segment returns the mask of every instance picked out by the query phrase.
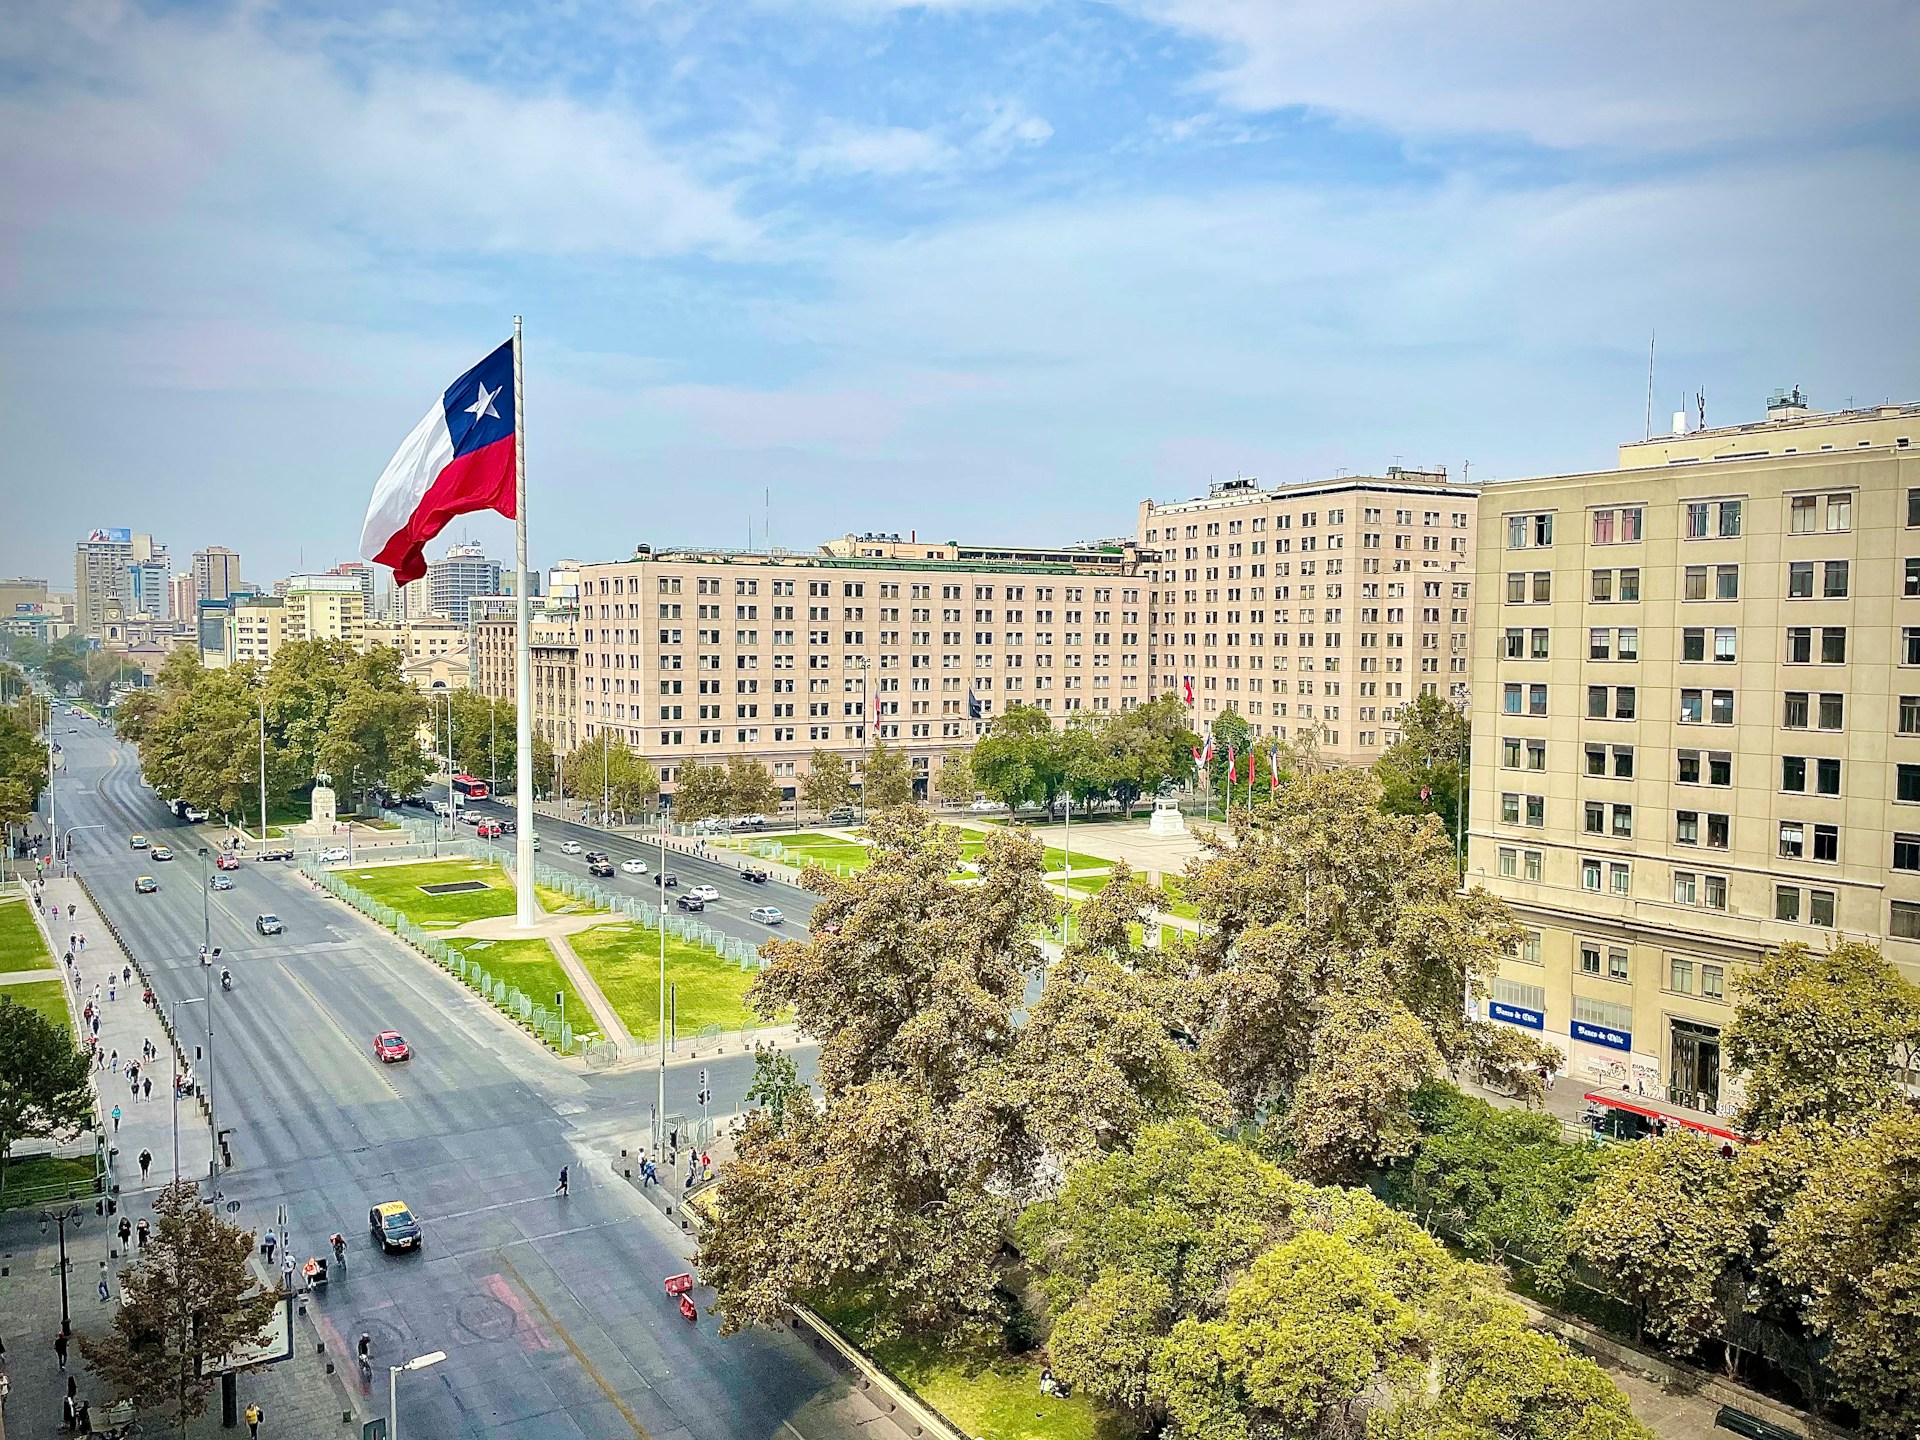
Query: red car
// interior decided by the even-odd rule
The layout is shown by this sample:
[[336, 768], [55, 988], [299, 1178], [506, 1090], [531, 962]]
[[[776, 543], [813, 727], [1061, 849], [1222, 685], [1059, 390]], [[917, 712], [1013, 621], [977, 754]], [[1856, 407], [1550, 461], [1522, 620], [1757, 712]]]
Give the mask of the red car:
[[237, 857], [230, 854], [221, 854], [216, 859], [216, 868], [222, 871], [234, 871], [240, 868], [240, 861]]
[[486, 839], [498, 838], [502, 836], [502, 828], [498, 823], [483, 821], [477, 826], [476, 833], [479, 838]]
[[399, 1033], [389, 1030], [380, 1033], [374, 1037], [373, 1046], [376, 1057], [384, 1063], [408, 1060], [412, 1054], [407, 1043]]

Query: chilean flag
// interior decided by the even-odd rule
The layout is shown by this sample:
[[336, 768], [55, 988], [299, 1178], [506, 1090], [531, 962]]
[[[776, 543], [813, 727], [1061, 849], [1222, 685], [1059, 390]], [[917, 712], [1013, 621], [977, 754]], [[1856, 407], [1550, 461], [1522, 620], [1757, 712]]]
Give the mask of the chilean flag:
[[362, 557], [392, 569], [397, 584], [405, 585], [427, 574], [424, 546], [458, 515], [488, 510], [516, 518], [516, 487], [513, 342], [509, 340], [454, 382], [403, 443], [377, 482], [364, 522], [360, 548]]

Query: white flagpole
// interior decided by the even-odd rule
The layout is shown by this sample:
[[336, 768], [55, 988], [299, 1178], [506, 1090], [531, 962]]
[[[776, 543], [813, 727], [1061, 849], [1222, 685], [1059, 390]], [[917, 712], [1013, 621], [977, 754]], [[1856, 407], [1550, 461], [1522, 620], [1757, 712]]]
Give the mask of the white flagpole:
[[534, 898], [533, 866], [535, 825], [531, 692], [530, 607], [524, 433], [524, 400], [521, 316], [514, 316], [513, 350], [516, 513], [516, 806], [518, 821], [516, 832], [517, 928], [533, 928], [539, 917]]

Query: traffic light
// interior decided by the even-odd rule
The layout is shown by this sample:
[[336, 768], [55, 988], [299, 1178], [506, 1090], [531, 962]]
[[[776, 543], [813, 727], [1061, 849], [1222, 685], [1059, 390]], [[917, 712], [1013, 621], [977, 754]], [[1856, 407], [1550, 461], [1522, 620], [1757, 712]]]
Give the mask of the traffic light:
[[699, 1072], [699, 1089], [697, 1098], [702, 1107], [709, 1103], [710, 1093], [708, 1086], [708, 1070], [703, 1066]]

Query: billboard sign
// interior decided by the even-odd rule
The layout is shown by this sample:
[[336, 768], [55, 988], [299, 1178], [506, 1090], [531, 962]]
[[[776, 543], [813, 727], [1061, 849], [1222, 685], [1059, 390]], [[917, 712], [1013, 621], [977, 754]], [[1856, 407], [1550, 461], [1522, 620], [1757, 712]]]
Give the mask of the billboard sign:
[[1489, 1004], [1489, 1013], [1492, 1019], [1540, 1031], [1544, 1029], [1544, 1013], [1538, 1010], [1491, 1000]]
[[1575, 1019], [1570, 1022], [1570, 1034], [1572, 1039], [1620, 1051], [1632, 1051], [1632, 1036], [1628, 1032]]
[[96, 528], [89, 534], [88, 541], [125, 545], [131, 544], [131, 528]]

